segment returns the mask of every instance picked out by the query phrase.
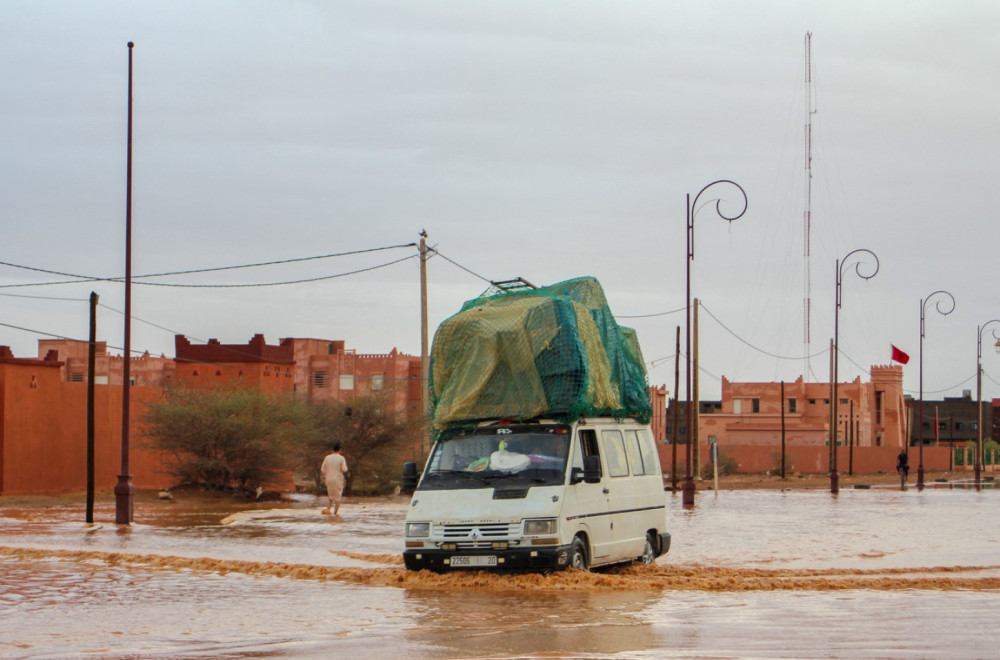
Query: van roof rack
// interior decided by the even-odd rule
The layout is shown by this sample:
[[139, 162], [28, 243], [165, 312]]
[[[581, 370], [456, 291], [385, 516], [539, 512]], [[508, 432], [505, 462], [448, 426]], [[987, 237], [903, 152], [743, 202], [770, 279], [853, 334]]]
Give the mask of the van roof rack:
[[499, 281], [491, 281], [490, 284], [499, 292], [507, 293], [524, 291], [529, 289], [533, 290], [539, 288], [521, 277], [512, 279]]

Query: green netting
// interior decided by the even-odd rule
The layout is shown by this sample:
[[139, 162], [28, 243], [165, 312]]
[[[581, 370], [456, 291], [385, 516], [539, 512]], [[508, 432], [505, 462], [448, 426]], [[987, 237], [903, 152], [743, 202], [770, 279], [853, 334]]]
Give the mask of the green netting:
[[435, 334], [431, 354], [430, 390], [434, 425], [439, 429], [457, 423], [499, 418], [521, 420], [545, 416], [570, 420], [582, 416], [635, 417], [647, 423], [652, 414], [644, 365], [635, 331], [617, 326], [597, 279], [585, 277], [538, 289], [488, 293], [464, 304], [461, 311], [443, 322]]

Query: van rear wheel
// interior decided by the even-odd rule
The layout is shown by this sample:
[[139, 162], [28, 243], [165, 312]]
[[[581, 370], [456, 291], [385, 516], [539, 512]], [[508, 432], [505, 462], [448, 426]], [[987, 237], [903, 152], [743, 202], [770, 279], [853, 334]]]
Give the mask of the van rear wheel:
[[586, 545], [580, 537], [575, 537], [571, 547], [570, 560], [569, 565], [573, 568], [582, 571], [588, 571], [589, 565], [587, 557]]
[[652, 533], [650, 532], [646, 535], [643, 553], [639, 560], [643, 564], [652, 565], [656, 558], [656, 541]]

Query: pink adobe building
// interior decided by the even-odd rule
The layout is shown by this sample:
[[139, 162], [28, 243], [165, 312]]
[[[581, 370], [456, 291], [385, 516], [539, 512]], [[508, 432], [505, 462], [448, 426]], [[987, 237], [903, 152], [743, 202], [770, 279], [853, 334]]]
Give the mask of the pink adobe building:
[[[66, 339], [38, 339], [38, 353], [40, 358], [54, 351], [61, 363], [60, 376], [62, 380], [68, 382], [83, 383], [87, 382], [88, 360], [88, 342]], [[140, 356], [131, 358], [130, 374], [133, 385], [160, 388], [164, 383], [173, 379], [175, 363], [172, 358], [152, 356], [147, 352]], [[95, 347], [95, 385], [122, 385], [123, 360], [121, 356], [107, 355], [107, 341], [97, 341]]]
[[224, 384], [239, 384], [272, 393], [299, 393], [315, 401], [349, 402], [356, 398], [384, 392], [392, 408], [418, 415], [421, 410], [421, 382], [420, 357], [399, 353], [396, 349], [384, 354], [361, 354], [346, 348], [343, 340], [284, 338], [276, 345], [267, 344], [263, 335], [257, 334], [246, 344], [222, 344], [213, 338], [203, 345], [195, 345], [182, 335], [175, 336], [176, 381], [192, 387], [213, 387]]
[[[316, 401], [350, 401], [357, 397], [384, 391], [394, 408], [419, 414], [421, 407], [421, 382], [420, 357], [400, 353], [394, 348], [389, 353], [361, 354], [346, 348], [343, 340], [284, 338], [276, 345], [267, 343], [263, 334], [255, 334], [246, 344], [224, 344], [213, 338], [204, 344], [195, 344], [182, 335], [175, 336], [175, 357], [143, 355], [131, 358], [130, 372], [133, 385], [161, 388], [172, 382], [198, 388], [239, 385], [270, 393], [299, 392]], [[39, 357], [48, 356], [59, 362], [61, 381], [85, 383], [88, 366], [88, 342], [64, 339], [39, 340]], [[99, 385], [122, 385], [123, 357], [107, 354], [107, 341], [96, 342], [95, 359], [95, 382]]]
[[[727, 446], [774, 445], [780, 442], [783, 403], [786, 442], [790, 445], [819, 447], [829, 445], [831, 405], [831, 388], [829, 383], [806, 383], [801, 376], [793, 382], [784, 384], [784, 400], [781, 395], [781, 384], [772, 382], [734, 383], [723, 377], [721, 408], [718, 412], [699, 415], [699, 440], [703, 443], [719, 442]], [[838, 445], [850, 443], [859, 447], [906, 447], [905, 402], [902, 388], [903, 372], [901, 366], [872, 366], [870, 382], [862, 382], [860, 377], [850, 382], [838, 384], [838, 412], [837, 433]]]

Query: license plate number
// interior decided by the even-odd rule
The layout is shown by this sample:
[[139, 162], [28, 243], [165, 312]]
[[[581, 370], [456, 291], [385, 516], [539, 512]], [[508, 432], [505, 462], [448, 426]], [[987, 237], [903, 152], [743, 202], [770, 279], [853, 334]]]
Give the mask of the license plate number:
[[469, 556], [457, 555], [450, 558], [450, 565], [453, 567], [497, 567], [497, 556], [479, 556], [481, 555]]

